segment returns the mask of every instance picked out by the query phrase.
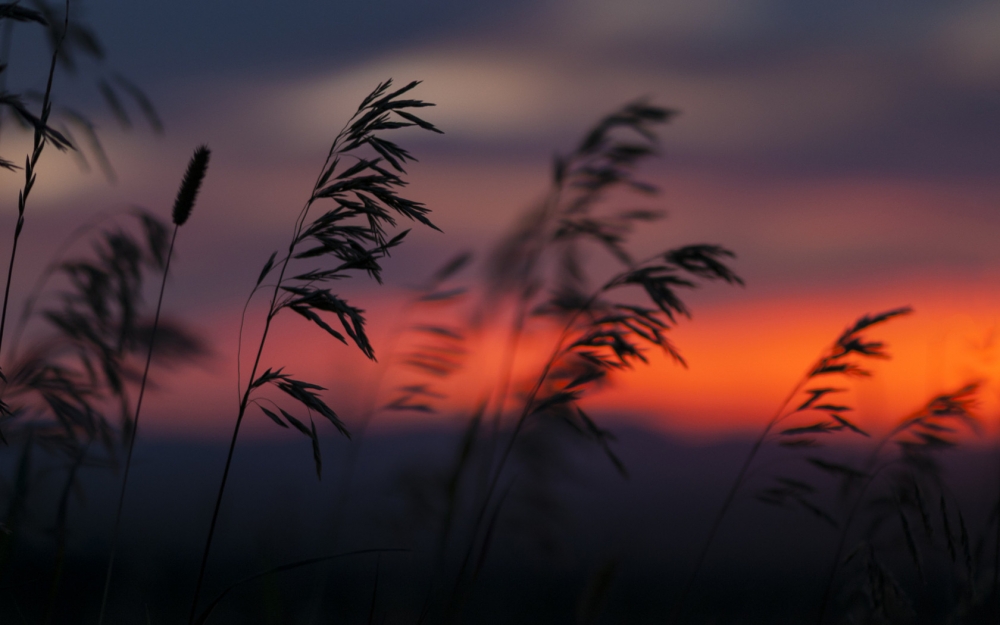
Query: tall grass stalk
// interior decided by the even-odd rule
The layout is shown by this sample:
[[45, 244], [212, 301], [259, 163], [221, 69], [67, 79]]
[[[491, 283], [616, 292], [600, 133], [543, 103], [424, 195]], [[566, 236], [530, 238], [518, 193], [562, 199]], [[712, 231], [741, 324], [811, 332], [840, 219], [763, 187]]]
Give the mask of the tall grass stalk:
[[[96, 441], [113, 457], [116, 445], [106, 409], [112, 401], [119, 406], [123, 425], [123, 446], [127, 445], [132, 413], [125, 382], [139, 378], [140, 371], [129, 365], [130, 354], [146, 353], [152, 327], [138, 320], [145, 265], [160, 271], [164, 269], [168, 235], [166, 227], [148, 213], [136, 211], [142, 222], [146, 239], [143, 243], [126, 231], [106, 231], [94, 241], [93, 258], [61, 259], [61, 254], [45, 268], [25, 306], [25, 318], [32, 315], [33, 303], [40, 297], [42, 285], [55, 274], [68, 280], [70, 288], [58, 293], [58, 305], [39, 312], [53, 333], [33, 340], [23, 357], [14, 358], [16, 343], [8, 343], [9, 379], [2, 392], [17, 404], [6, 419], [18, 424], [13, 436], [24, 436], [47, 451], [68, 456], [67, 476], [58, 501], [55, 525], [56, 563], [52, 586], [54, 590], [61, 575], [70, 493], [79, 494], [77, 477], [78, 469], [92, 465], [88, 451]], [[201, 351], [197, 340], [174, 324], [160, 325], [156, 338], [165, 358], [192, 356]], [[0, 544], [10, 543], [14, 533], [0, 533]], [[13, 337], [15, 341], [23, 330], [23, 324]], [[21, 467], [16, 480], [21, 483]]]
[[137, 436], [142, 405], [155, 344], [166, 283], [178, 230], [188, 219], [192, 210], [201, 184], [206, 173], [210, 154], [209, 148], [203, 145], [196, 150], [189, 163], [174, 203], [172, 218], [174, 227], [166, 257], [153, 325], [148, 347], [128, 444], [123, 474], [112, 535], [110, 555], [106, 569], [105, 580], [97, 625], [103, 625], [117, 550], [122, 514], [135, 442]]
[[[833, 595], [834, 581], [843, 561], [842, 556], [852, 523], [865, 502], [865, 495], [877, 478], [884, 477], [887, 469], [900, 465], [914, 467], [927, 466], [926, 453], [947, 448], [954, 443], [942, 437], [947, 433], [955, 431], [948, 422], [959, 421], [974, 428], [976, 423], [970, 411], [979, 387], [978, 383], [971, 383], [951, 392], [934, 397], [922, 408], [904, 419], [875, 444], [866, 461], [862, 471], [842, 473], [844, 492], [848, 492], [858, 479], [864, 479], [840, 529], [833, 559], [824, 589], [816, 623], [821, 625], [825, 622]], [[938, 474], [932, 471], [923, 474], [932, 478], [941, 495], [942, 516], [947, 525], [946, 498], [951, 500], [961, 519], [960, 504]], [[924, 525], [930, 535], [930, 516], [925, 509], [919, 486], [915, 486], [917, 505]], [[901, 451], [901, 456], [879, 463], [883, 450], [889, 442], [896, 442]], [[916, 544], [904, 524], [907, 546], [922, 578]], [[901, 519], [906, 519], [897, 497], [896, 505]], [[944, 532], [952, 550], [950, 531], [946, 524]], [[903, 438], [907, 434], [916, 434], [909, 440]], [[975, 585], [970, 573], [969, 586]], [[921, 462], [915, 462], [915, 458], [922, 454]]]
[[[675, 292], [676, 287], [694, 288], [696, 283], [677, 274], [685, 273], [692, 278], [724, 281], [730, 284], [743, 284], [742, 280], [718, 259], [733, 256], [732, 252], [718, 246], [693, 245], [657, 254], [637, 263], [611, 278], [582, 301], [575, 299], [563, 303], [568, 315], [551, 352], [526, 397], [523, 406], [494, 469], [474, 521], [470, 540], [461, 563], [453, 596], [458, 601], [466, 572], [472, 563], [473, 554], [504, 471], [516, 443], [531, 417], [552, 414], [596, 438], [618, 470], [624, 472], [624, 467], [607, 444], [608, 432], [598, 427], [577, 404], [585, 389], [610, 371], [631, 368], [634, 360], [647, 361], [636, 341], [650, 342], [681, 363], [685, 362], [663, 333], [670, 326], [655, 315], [661, 314], [673, 324], [677, 314], [688, 316], [689, 312]], [[641, 286], [658, 309], [650, 309], [602, 300], [603, 296], [624, 286]], [[482, 567], [501, 508], [512, 486], [512, 482], [495, 504], [478, 550], [479, 554], [471, 575], [474, 581]], [[577, 358], [582, 368], [566, 383], [540, 396], [557, 366]]]
[[[324, 321], [320, 313], [337, 315], [346, 334], [367, 357], [374, 360], [374, 351], [365, 332], [363, 312], [318, 285], [347, 277], [347, 271], [363, 271], [381, 283], [381, 266], [377, 262], [404, 239], [407, 230], [387, 241], [385, 228], [396, 224], [393, 213], [437, 229], [426, 216], [428, 209], [421, 204], [398, 196], [394, 189], [406, 184], [396, 173], [406, 173], [402, 165], [414, 158], [399, 146], [373, 134], [377, 131], [413, 126], [439, 133], [439, 129], [406, 110], [434, 105], [420, 101], [396, 99], [420, 84], [416, 81], [387, 94], [392, 81], [388, 79], [367, 96], [332, 143], [309, 196], [295, 222], [293, 234], [272, 289], [266, 319], [245, 390], [243, 390], [201, 562], [188, 621], [193, 625], [238, 436], [253, 391], [271, 383], [311, 414], [315, 412], [331, 421], [341, 434], [350, 436], [337, 414], [315, 393], [324, 387], [294, 379], [280, 367], [257, 375], [272, 322], [282, 309], [290, 309], [347, 345], [347, 338]], [[309, 426], [279, 407], [281, 415], [258, 404], [264, 414], [284, 429], [290, 425], [310, 438], [318, 477], [321, 470], [320, 448], [316, 428], [311, 417]], [[326, 257], [337, 263], [333, 269], [317, 269], [286, 279], [286, 273], [292, 259], [305, 259]], [[307, 223], [311, 207], [321, 199], [330, 199], [337, 207]], [[276, 251], [264, 265], [253, 291], [257, 291], [275, 266]], [[366, 146], [379, 155], [375, 158], [361, 158], [352, 151]], [[355, 158], [356, 162], [334, 177], [342, 159]], [[312, 242], [315, 246], [300, 252], [300, 244]], [[364, 220], [364, 227], [350, 222]]]
[[[514, 448], [531, 419], [544, 418], [562, 422], [599, 445], [620, 473], [628, 474], [609, 445], [612, 434], [596, 425], [576, 402], [611, 371], [631, 368], [634, 361], [646, 361], [639, 344], [654, 344], [682, 365], [683, 360], [665, 335], [679, 316], [690, 314], [674, 290], [695, 287], [693, 279], [720, 279], [735, 285], [743, 283], [720, 259], [733, 254], [717, 245], [695, 245], [671, 250], [638, 263], [626, 247], [628, 235], [637, 224], [662, 218], [660, 211], [643, 209], [608, 212], [599, 210], [611, 192], [633, 191], [652, 196], [657, 187], [636, 178], [638, 164], [659, 152], [657, 126], [670, 120], [676, 112], [637, 99], [606, 116], [590, 129], [571, 153], [554, 158], [551, 186], [541, 202], [529, 211], [495, 249], [490, 258], [486, 295], [480, 317], [491, 318], [505, 297], [514, 303], [497, 381], [488, 391], [470, 420], [449, 484], [449, 505], [441, 543], [450, 526], [455, 486], [468, 468], [471, 444], [477, 439], [483, 417], [492, 412], [492, 432], [488, 433], [479, 486], [473, 495], [470, 537], [463, 551], [447, 611], [451, 619], [463, 600], [463, 587], [474, 583], [486, 559], [511, 483], [496, 497]], [[501, 427], [513, 380], [513, 369], [529, 318], [544, 315], [555, 319], [560, 331], [552, 353], [537, 377], [530, 378], [527, 398], [515, 414], [509, 437]], [[626, 267], [595, 292], [580, 257], [581, 244], [594, 243]], [[603, 300], [608, 291], [629, 285], [643, 287], [653, 308]]]
[[[550, 355], [524, 401], [524, 405], [504, 448], [491, 475], [473, 524], [470, 542], [465, 552], [459, 570], [455, 593], [458, 594], [458, 587], [462, 582], [464, 574], [469, 565], [476, 544], [476, 540], [485, 518], [504, 469], [509, 459], [519, 435], [532, 412], [535, 401], [550, 372], [562, 353], [563, 346], [574, 328], [577, 319], [593, 305], [597, 300], [618, 278], [617, 276], [593, 293], [584, 305], [575, 312], [566, 323], [560, 333]], [[519, 324], [515, 324], [515, 330]], [[481, 564], [475, 568], [481, 568]]]
[[228, 479], [239, 431], [249, 403], [251, 393], [273, 318], [277, 312], [276, 305], [280, 291], [280, 287], [288, 265], [294, 254], [295, 243], [299, 236], [306, 216], [316, 198], [315, 192], [320, 185], [319, 180], [329, 161], [329, 155], [317, 179], [314, 191], [301, 210], [295, 226], [292, 242], [282, 263], [278, 278], [273, 289], [264, 326], [246, 388], [240, 400], [237, 417], [227, 454], [226, 460], [202, 557], [189, 617], [189, 623], [194, 623], [198, 603], [223, 497]]
[[[823, 408], [817, 401], [829, 394], [842, 390], [833, 388], [808, 389], [810, 396], [802, 405], [790, 410], [793, 401], [805, 390], [807, 385], [818, 377], [831, 375], [868, 376], [868, 372], [854, 363], [844, 360], [853, 353], [863, 357], [888, 358], [882, 350], [884, 346], [881, 342], [866, 342], [859, 332], [872, 326], [911, 312], [911, 308], [905, 307], [874, 315], [864, 315], [842, 333], [797, 382], [762, 430], [754, 442], [710, 527], [708, 534], [699, 552], [691, 573], [685, 583], [669, 619], [670, 623], [677, 623], [681, 617], [687, 601], [718, 532], [736, 497], [748, 477], [750, 468], [762, 447], [776, 426], [791, 416], [808, 409]], [[833, 427], [844, 427], [845, 420], [830, 409], [830, 416], [839, 424]], [[861, 431], [848, 422], [849, 429]], [[837, 405], [830, 408], [844, 408]]]

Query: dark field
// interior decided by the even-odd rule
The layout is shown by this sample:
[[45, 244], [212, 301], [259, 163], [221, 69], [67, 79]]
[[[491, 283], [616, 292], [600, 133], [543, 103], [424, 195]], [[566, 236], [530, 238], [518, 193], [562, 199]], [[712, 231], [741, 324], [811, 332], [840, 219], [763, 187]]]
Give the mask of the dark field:
[[[212, 599], [232, 582], [286, 563], [353, 550], [404, 549], [408, 551], [355, 555], [271, 575], [240, 585], [218, 605], [208, 622], [259, 623], [416, 622], [431, 590], [428, 618], [441, 618], [444, 576], [429, 585], [442, 509], [437, 485], [453, 461], [459, 434], [439, 428], [371, 436], [362, 443], [350, 494], [343, 500], [344, 463], [351, 442], [327, 441], [324, 479], [317, 484], [311, 460], [297, 443], [249, 442], [235, 456], [229, 499], [224, 503], [205, 596]], [[666, 621], [724, 495], [750, 444], [741, 440], [692, 447], [655, 432], [621, 427], [618, 450], [631, 475], [625, 480], [589, 445], [552, 447], [545, 461], [518, 473], [519, 486], [497, 523], [489, 556], [460, 613], [464, 623], [658, 623]], [[131, 499], [126, 503], [119, 563], [111, 593], [109, 623], [175, 623], [185, 617], [225, 450], [220, 444], [148, 441], [137, 444]], [[799, 623], [815, 621], [838, 532], [802, 510], [784, 510], [755, 501], [750, 494], [769, 476], [765, 468], [737, 500], [709, 554], [704, 572], [696, 583], [683, 622], [744, 623]], [[83, 469], [82, 484], [69, 509], [67, 557], [53, 622], [92, 622], [97, 616], [118, 480], [110, 470]], [[63, 471], [43, 471], [45, 460], [40, 454], [23, 535], [3, 578], [2, 623], [41, 622], [53, 574], [55, 495]], [[950, 456], [945, 471], [964, 506], [973, 539], [980, 534], [994, 486], [995, 454], [967, 450]], [[898, 582], [920, 592], [917, 622], [940, 622], [956, 590], [928, 564], [925, 584], [914, 575], [901, 537], [884, 543], [885, 560], [898, 571]], [[979, 553], [977, 562], [990, 569], [990, 555]]]

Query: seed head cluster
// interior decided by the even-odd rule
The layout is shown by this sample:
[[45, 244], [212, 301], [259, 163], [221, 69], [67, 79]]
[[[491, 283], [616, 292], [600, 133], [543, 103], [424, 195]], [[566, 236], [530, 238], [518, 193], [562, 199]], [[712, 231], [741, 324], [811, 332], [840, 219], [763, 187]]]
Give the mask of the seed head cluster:
[[196, 149], [189, 163], [176, 198], [172, 214], [173, 223], [178, 226], [183, 225], [189, 217], [207, 169], [210, 155], [210, 151], [205, 144]]

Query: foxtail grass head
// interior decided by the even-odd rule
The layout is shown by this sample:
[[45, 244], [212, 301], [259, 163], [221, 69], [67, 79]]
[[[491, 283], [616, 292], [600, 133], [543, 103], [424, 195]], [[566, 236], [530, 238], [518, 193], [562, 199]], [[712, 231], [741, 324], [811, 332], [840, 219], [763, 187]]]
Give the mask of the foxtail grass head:
[[178, 226], [183, 225], [189, 217], [193, 207], [208, 166], [210, 151], [207, 146], [203, 145], [196, 149], [189, 163], [176, 198], [172, 214], [173, 223]]

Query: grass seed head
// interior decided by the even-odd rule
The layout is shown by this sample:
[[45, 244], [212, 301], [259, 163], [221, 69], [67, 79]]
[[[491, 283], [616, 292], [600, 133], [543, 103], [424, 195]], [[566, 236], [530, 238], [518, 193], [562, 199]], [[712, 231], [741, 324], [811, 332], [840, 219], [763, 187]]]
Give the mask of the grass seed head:
[[189, 217], [208, 166], [210, 151], [207, 146], [203, 145], [196, 149], [189, 163], [176, 198], [172, 214], [173, 223], [178, 226], [183, 225]]

